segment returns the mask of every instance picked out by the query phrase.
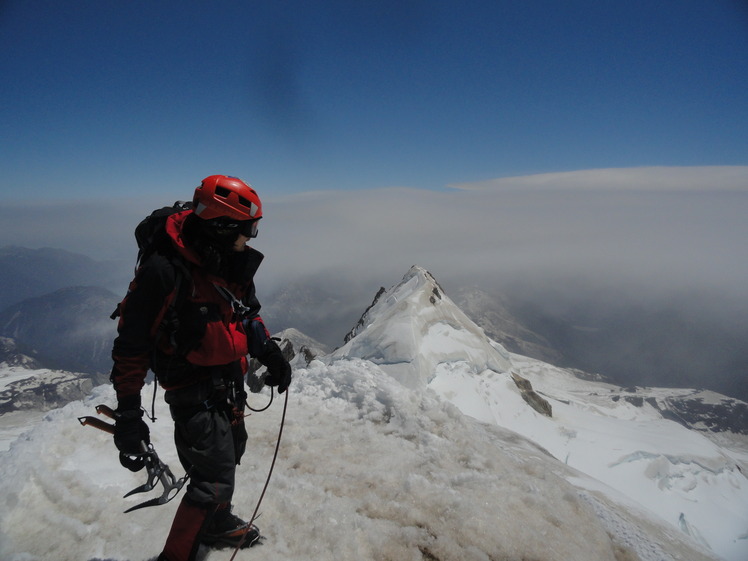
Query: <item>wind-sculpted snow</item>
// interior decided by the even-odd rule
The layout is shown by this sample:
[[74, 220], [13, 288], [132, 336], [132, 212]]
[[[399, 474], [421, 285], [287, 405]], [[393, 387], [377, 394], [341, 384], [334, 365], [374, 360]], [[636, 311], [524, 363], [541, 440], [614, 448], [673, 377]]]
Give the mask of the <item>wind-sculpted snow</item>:
[[[360, 359], [338, 359], [326, 365], [319, 361], [296, 370], [278, 462], [258, 522], [267, 539], [263, 547], [240, 552], [236, 559], [333, 560], [434, 560], [445, 561], [522, 560], [628, 561], [636, 550], [641, 560], [711, 559], [644, 515], [632, 516], [590, 491], [580, 491], [564, 479], [573, 474], [535, 444], [508, 430], [477, 422], [432, 393], [409, 391], [371, 362]], [[143, 498], [121, 498], [124, 493], [142, 483], [144, 475], [131, 473], [120, 466], [109, 435], [78, 424], [77, 416], [92, 414], [95, 403], [114, 403], [112, 388], [99, 386], [90, 398], [53, 411], [2, 455], [3, 473], [0, 488], [5, 504], [0, 521], [0, 558], [10, 561], [53, 559], [151, 559], [159, 552], [177, 502], [124, 515], [122, 511]], [[247, 418], [251, 444], [238, 472], [235, 510], [246, 517], [252, 512], [268, 470], [280, 422], [281, 403], [274, 403], [270, 410]], [[171, 439], [171, 423], [162, 401], [156, 399], [158, 421], [152, 425], [152, 439], [162, 459], [181, 475]], [[226, 559], [226, 551], [203, 551], [206, 560]], [[250, 396], [255, 408], [268, 397], [264, 394]]]
[[682, 530], [689, 528], [687, 534], [726, 559], [738, 561], [748, 558], [748, 480], [740, 468], [736, 454], [722, 448], [704, 434], [662, 417], [659, 410], [646, 403], [638, 407], [625, 400], [612, 400], [615, 387], [604, 384], [581, 382], [557, 368], [523, 357], [513, 356], [516, 370], [531, 380], [534, 387], [553, 403], [555, 419], [548, 420], [524, 411], [516, 416], [504, 415], [501, 424], [522, 434], [545, 447], [559, 459], [619, 491]]
[[[568, 559], [614, 559], [613, 548], [604, 530], [574, 490], [547, 467], [550, 458], [535, 445], [499, 429], [477, 424], [431, 394], [409, 391], [370, 362], [356, 359], [333, 361], [327, 368], [318, 362], [302, 375], [299, 390], [302, 398], [324, 403], [323, 410], [305, 409], [314, 416], [296, 420], [311, 428], [306, 434], [294, 431], [294, 442], [286, 443], [291, 467], [282, 477], [293, 477], [296, 470], [314, 482], [302, 504], [317, 504], [321, 510], [308, 512], [311, 519], [319, 522], [320, 537], [328, 533], [329, 548], [338, 550], [339, 559], [412, 559], [553, 558], [561, 551]], [[335, 425], [333, 438], [319, 414], [329, 412]], [[356, 529], [355, 534], [341, 540], [340, 525]], [[340, 509], [351, 514], [339, 521], [334, 512]], [[325, 458], [320, 462], [316, 457], [320, 450]], [[587, 527], [591, 531], [579, 533], [579, 527]], [[311, 551], [309, 556], [315, 559], [320, 552]]]

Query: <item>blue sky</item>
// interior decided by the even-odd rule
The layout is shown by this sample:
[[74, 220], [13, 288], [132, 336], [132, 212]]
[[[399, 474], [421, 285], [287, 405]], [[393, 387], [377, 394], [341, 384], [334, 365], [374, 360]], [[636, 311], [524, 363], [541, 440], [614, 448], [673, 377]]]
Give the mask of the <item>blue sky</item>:
[[283, 195], [323, 189], [348, 190], [398, 186], [440, 190], [448, 185], [504, 177], [600, 168], [748, 165], [748, 8], [744, 0], [514, 1], [149, 2], [9, 1], [0, 3], [0, 106], [2, 135], [0, 197], [5, 200], [62, 199], [125, 196], [184, 189], [186, 198], [204, 175], [227, 172], [247, 179], [264, 195]]
[[415, 264], [430, 270], [449, 294], [476, 284], [498, 293], [520, 285], [530, 300], [557, 309], [583, 302], [596, 309], [659, 309], [693, 299], [690, 309], [720, 318], [714, 325], [743, 325], [748, 309], [748, 3], [744, 0], [371, 0], [233, 2], [0, 0], [0, 246], [53, 247], [119, 263], [122, 277], [110, 290], [123, 295], [131, 276], [136, 253], [133, 227], [153, 209], [189, 197], [201, 179], [216, 172], [237, 175], [253, 183], [265, 204], [259, 236], [252, 244], [266, 255], [256, 280], [261, 300], [290, 283], [297, 304], [320, 286], [323, 294], [342, 289], [326, 314], [340, 314], [341, 337], [380, 287], [393, 285]]

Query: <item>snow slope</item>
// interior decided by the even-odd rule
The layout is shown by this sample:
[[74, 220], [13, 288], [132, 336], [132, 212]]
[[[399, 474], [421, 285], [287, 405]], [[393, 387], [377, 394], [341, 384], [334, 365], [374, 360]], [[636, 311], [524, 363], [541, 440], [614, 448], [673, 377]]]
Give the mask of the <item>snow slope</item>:
[[577, 381], [559, 369], [522, 357], [514, 357], [515, 367], [532, 382], [534, 387], [552, 402], [554, 410], [554, 420], [517, 416], [503, 425], [517, 431], [545, 447], [558, 458], [622, 492], [727, 559], [735, 560], [748, 559], [748, 482], [732, 455], [701, 433], [687, 429], [674, 421], [663, 419], [658, 412], [645, 402], [640, 408], [625, 401], [606, 400], [604, 395], [596, 402], [590, 394], [594, 389], [601, 390], [600, 385], [587, 383], [583, 390]]
[[[499, 344], [490, 341], [450, 300], [427, 271], [414, 266], [399, 284], [389, 290], [368, 310], [356, 337], [332, 356], [360, 357], [376, 362], [388, 373], [402, 381], [402, 372], [421, 372], [417, 380], [406, 375], [404, 383], [410, 387], [430, 388], [473, 418], [517, 432], [548, 450], [554, 457], [586, 474], [658, 516], [724, 558], [733, 561], [748, 560], [748, 481], [739, 468], [734, 455], [702, 434], [666, 419], [645, 401], [638, 407], [624, 399], [611, 399], [622, 390], [613, 386], [579, 379], [567, 371], [533, 359], [507, 353]], [[553, 413], [550, 418], [529, 407], [511, 376], [512, 371], [530, 381], [534, 389], [550, 403]]]
[[[267, 538], [265, 545], [238, 553], [236, 560], [279, 559], [290, 561], [406, 560], [475, 561], [490, 559], [552, 561], [627, 561], [638, 558], [644, 561], [706, 560], [715, 559], [678, 532], [644, 512], [624, 510], [595, 490], [581, 489], [566, 480], [593, 481], [558, 462], [533, 443], [508, 430], [475, 421], [430, 392], [408, 390], [368, 360], [340, 358], [327, 364], [314, 360], [307, 369], [298, 369], [290, 398], [279, 459], [258, 522]], [[111, 387], [96, 387], [90, 398], [48, 413], [43, 420], [2, 454], [0, 490], [5, 499], [0, 520], [0, 559], [9, 560], [153, 559], [159, 552], [178, 501], [128, 514], [121, 512], [143, 498], [120, 498], [143, 481], [143, 474], [133, 474], [119, 466], [109, 435], [78, 424], [77, 416], [92, 414], [96, 403], [115, 403]], [[278, 401], [267, 411], [248, 418], [251, 446], [237, 474], [236, 510], [247, 517], [253, 511], [270, 463], [282, 409]], [[171, 441], [171, 426], [160, 398], [151, 436], [160, 455], [181, 476]], [[229, 550], [205, 550], [201, 558], [215, 561], [230, 558]], [[250, 396], [257, 408], [267, 396], [262, 394]]]

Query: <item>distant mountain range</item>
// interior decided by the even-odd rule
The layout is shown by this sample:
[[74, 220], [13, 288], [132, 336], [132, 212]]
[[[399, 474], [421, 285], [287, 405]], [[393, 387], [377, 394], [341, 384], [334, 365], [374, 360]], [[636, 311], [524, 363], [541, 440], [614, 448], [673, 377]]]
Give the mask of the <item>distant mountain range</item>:
[[109, 318], [120, 298], [102, 287], [78, 286], [59, 289], [43, 296], [33, 297], [7, 307], [0, 312], [0, 336], [14, 340], [18, 352], [34, 358], [37, 363], [48, 368], [86, 373], [92, 375], [105, 375], [111, 368], [111, 347], [116, 331], [116, 322]]
[[47, 294], [62, 288], [74, 286], [97, 286], [111, 289], [117, 286], [123, 286], [121, 279], [123, 273], [122, 266], [109, 262], [96, 261], [88, 257], [63, 250], [50, 248], [32, 249], [15, 246], [0, 247], [0, 310], [26, 299]]
[[[454, 291], [456, 303], [486, 334], [513, 352], [569, 368], [575, 368], [622, 385], [688, 387], [708, 389], [748, 401], [748, 322], [726, 324], [705, 314], [694, 313], [685, 300], [668, 302], [660, 307], [626, 306], [598, 299], [564, 308], [550, 304], [551, 297], [532, 299], [533, 292], [502, 293], [473, 286], [460, 286]], [[110, 368], [109, 353], [116, 323], [107, 318], [127, 287], [128, 272], [111, 263], [104, 263], [61, 250], [8, 247], [0, 249], [0, 337], [12, 338], [23, 353], [36, 359], [42, 367], [69, 369], [99, 375]], [[371, 296], [367, 288], [351, 279], [318, 277], [293, 279], [269, 292], [260, 294], [265, 319], [273, 332], [295, 327], [332, 348], [340, 345]], [[60, 318], [67, 318], [66, 327], [61, 327]]]

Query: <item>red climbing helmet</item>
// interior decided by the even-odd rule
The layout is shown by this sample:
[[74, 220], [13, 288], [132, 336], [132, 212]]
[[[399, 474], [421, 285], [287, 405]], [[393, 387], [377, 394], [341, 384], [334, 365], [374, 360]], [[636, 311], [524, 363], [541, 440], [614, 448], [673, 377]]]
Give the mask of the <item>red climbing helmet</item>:
[[262, 206], [259, 196], [250, 185], [235, 177], [223, 175], [213, 175], [204, 179], [201, 184], [195, 189], [193, 201], [195, 215], [205, 220], [209, 220], [221, 217], [227, 217], [237, 221], [257, 220], [262, 217]]

